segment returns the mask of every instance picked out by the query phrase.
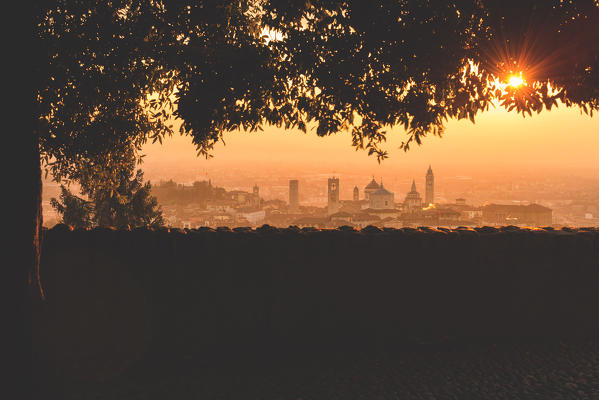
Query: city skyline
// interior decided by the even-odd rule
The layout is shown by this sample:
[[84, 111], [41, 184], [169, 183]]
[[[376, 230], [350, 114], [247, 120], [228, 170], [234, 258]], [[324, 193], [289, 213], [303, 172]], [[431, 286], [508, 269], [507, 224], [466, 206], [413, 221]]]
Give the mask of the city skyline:
[[[495, 224], [506, 223], [519, 225], [526, 224], [513, 215], [531, 210], [535, 207], [539, 210], [547, 210], [552, 213], [549, 217], [538, 217], [546, 225], [599, 226], [599, 185], [587, 192], [571, 192], [580, 183], [570, 182], [570, 189], [558, 180], [552, 184], [551, 180], [541, 181], [526, 179], [512, 183], [503, 182], [499, 187], [492, 180], [486, 183], [462, 176], [448, 177], [437, 173], [430, 162], [426, 171], [423, 164], [420, 175], [351, 176], [345, 177], [324, 174], [295, 176], [264, 177], [260, 180], [245, 179], [245, 185], [233, 187], [221, 184], [219, 179], [201, 179], [192, 184], [178, 182], [175, 186], [189, 190], [202, 182], [210, 187], [220, 187], [222, 201], [194, 205], [194, 199], [184, 203], [163, 203], [164, 197], [160, 195], [163, 185], [173, 181], [154, 182], [153, 190], [165, 212], [167, 226], [176, 227], [219, 226], [259, 226], [266, 223], [278, 226], [309, 224], [332, 227], [339, 226], [349, 223], [362, 227], [366, 224], [385, 225], [394, 227], [427, 225], [431, 226], [480, 224], [489, 223]], [[483, 209], [491, 210], [490, 206], [500, 207], [494, 216], [487, 213], [488, 222], [483, 219]], [[57, 215], [46, 210], [45, 219], [49, 224], [56, 223]], [[444, 215], [445, 220], [431, 219], [435, 214]], [[369, 219], [369, 215], [384, 214], [383, 218]], [[513, 207], [505, 216], [503, 206]], [[426, 200], [434, 197], [434, 203]], [[282, 180], [286, 185], [277, 185]]]

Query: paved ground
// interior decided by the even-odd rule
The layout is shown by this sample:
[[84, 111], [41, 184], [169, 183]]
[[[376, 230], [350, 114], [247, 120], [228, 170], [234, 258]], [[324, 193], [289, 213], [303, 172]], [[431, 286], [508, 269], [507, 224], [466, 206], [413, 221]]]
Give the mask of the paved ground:
[[71, 383], [44, 390], [44, 398], [85, 399], [364, 399], [599, 399], [599, 340], [585, 340], [576, 342], [446, 345], [422, 345], [415, 348], [328, 357], [305, 357], [304, 361], [284, 362], [271, 360], [253, 364], [238, 364], [201, 366], [195, 361], [182, 365], [154, 366], [153, 370], [138, 371], [105, 383]]

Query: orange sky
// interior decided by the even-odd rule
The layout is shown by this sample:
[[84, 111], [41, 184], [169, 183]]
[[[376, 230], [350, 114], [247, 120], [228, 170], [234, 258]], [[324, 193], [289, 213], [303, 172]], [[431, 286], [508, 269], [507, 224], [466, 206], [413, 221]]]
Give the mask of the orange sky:
[[313, 133], [304, 134], [299, 131], [266, 127], [264, 132], [252, 133], [236, 132], [225, 135], [226, 145], [220, 144], [213, 150], [214, 159], [197, 158], [190, 138], [177, 135], [166, 139], [163, 144], [147, 144], [144, 149], [146, 156], [142, 168], [147, 171], [147, 178], [152, 179], [155, 172], [165, 167], [178, 167], [198, 170], [231, 165], [245, 165], [249, 168], [262, 169], [272, 165], [302, 168], [307, 165], [318, 168], [324, 173], [332, 173], [350, 170], [359, 170], [379, 176], [401, 170], [406, 172], [421, 171], [431, 163], [436, 167], [464, 174], [521, 170], [543, 173], [562, 170], [572, 172], [599, 174], [599, 118], [581, 115], [578, 109], [562, 107], [555, 110], [524, 118], [520, 115], [498, 108], [479, 115], [475, 125], [468, 121], [448, 121], [444, 138], [426, 137], [422, 146], [415, 145], [406, 153], [397, 148], [406, 136], [401, 128], [396, 128], [389, 132], [385, 147], [391, 156], [380, 165], [364, 151], [355, 151], [351, 146], [350, 133], [342, 133], [322, 139]]

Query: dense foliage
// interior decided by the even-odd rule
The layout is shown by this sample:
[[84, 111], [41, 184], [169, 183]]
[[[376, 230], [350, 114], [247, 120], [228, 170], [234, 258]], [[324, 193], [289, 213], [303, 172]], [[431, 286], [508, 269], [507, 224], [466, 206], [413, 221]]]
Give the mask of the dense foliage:
[[59, 199], [53, 198], [51, 200], [51, 205], [61, 216], [61, 222], [76, 229], [81, 228], [85, 229], [90, 228], [94, 225], [92, 213], [93, 213], [93, 207], [92, 203], [75, 195], [67, 188], [63, 185], [61, 185], [61, 193]]
[[[306, 130], [314, 128], [319, 136], [346, 130], [352, 133], [354, 145], [384, 158], [385, 154], [378, 146], [391, 126], [400, 125], [408, 131], [404, 147], [428, 133], [441, 134], [447, 118], [473, 118], [497, 100], [509, 110], [530, 113], [552, 108], [560, 102], [591, 113], [599, 108], [599, 4], [594, 0], [460, 0], [396, 1], [320, 0], [316, 1], [148, 0], [57, 0], [41, 3], [38, 12], [36, 79], [38, 104], [36, 113], [42, 156], [58, 177], [76, 173], [78, 166], [97, 162], [96, 157], [129, 145], [140, 146], [149, 138], [159, 140], [171, 133], [170, 120], [171, 115], [182, 119], [182, 133], [190, 134], [200, 153], [206, 155], [225, 132], [237, 129], [255, 130], [267, 123]], [[521, 73], [528, 83], [515, 89], [504, 84], [508, 75]]]
[[150, 182], [143, 183], [143, 172], [138, 169], [135, 173], [135, 158], [130, 157], [128, 161], [114, 165], [106, 165], [100, 168], [95, 167], [78, 170], [79, 181], [81, 185], [81, 192], [88, 200], [77, 196], [64, 186], [61, 186], [60, 200], [53, 198], [50, 203], [62, 217], [62, 222], [75, 228], [106, 227], [134, 227], [160, 226], [164, 224], [163, 216], [156, 197], [151, 195], [151, 186]]
[[[262, 38], [254, 38], [256, 28], [239, 34], [239, 20], [225, 27], [216, 19], [207, 21], [203, 2], [189, 6], [186, 23], [192, 28], [185, 32], [185, 40], [189, 45], [180, 47], [184, 62], [177, 63], [179, 84], [177, 116], [183, 120], [183, 131], [191, 134], [200, 151], [207, 151], [227, 131], [239, 128], [256, 129], [265, 123], [314, 131], [322, 136], [344, 131], [351, 131], [354, 146], [365, 149], [383, 159], [387, 154], [377, 146], [385, 139], [387, 130], [398, 124], [407, 130], [404, 150], [428, 133], [442, 135], [444, 122], [450, 118], [475, 120], [476, 113], [486, 110], [496, 101], [509, 110], [530, 114], [554, 107], [560, 102], [567, 106], [578, 105], [583, 112], [591, 113], [599, 108], [599, 4], [592, 0], [569, 1], [499, 0], [359, 1], [322, 0], [318, 1], [272, 1], [260, 2], [259, 9], [239, 8], [245, 17], [259, 15]], [[511, 74], [522, 74], [527, 84], [510, 88], [505, 83]], [[205, 32], [216, 33], [222, 52], [211, 49], [213, 38]]]
[[150, 94], [163, 105], [168, 103], [168, 95], [173, 89], [174, 81], [168, 79], [168, 74], [155, 56], [160, 53], [159, 41], [149, 40], [156, 32], [162, 11], [158, 4], [152, 1], [115, 1], [58, 0], [38, 3], [37, 7], [34, 57], [38, 58], [33, 62], [36, 103], [34, 114], [42, 159], [57, 178], [77, 176], [80, 169], [101, 165], [110, 154], [117, 154], [132, 146], [139, 148], [149, 137], [162, 136], [170, 132], [166, 119], [159, 114], [156, 101], [149, 101]]

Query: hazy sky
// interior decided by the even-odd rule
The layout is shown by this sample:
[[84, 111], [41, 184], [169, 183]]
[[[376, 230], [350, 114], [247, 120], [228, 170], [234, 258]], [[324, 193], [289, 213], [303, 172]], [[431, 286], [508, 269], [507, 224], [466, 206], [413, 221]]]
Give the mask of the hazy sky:
[[143, 167], [150, 179], [164, 167], [210, 171], [211, 167], [235, 166], [244, 165], [257, 171], [274, 166], [300, 168], [307, 167], [316, 168], [325, 173], [358, 170], [379, 176], [400, 170], [409, 173], [418, 171], [419, 176], [430, 162], [437, 171], [441, 169], [451, 173], [467, 175], [521, 171], [525, 172], [552, 173], [562, 170], [569, 173], [599, 174], [599, 116], [592, 118], [583, 114], [577, 109], [562, 106], [556, 110], [525, 118], [521, 115], [498, 108], [479, 115], [475, 125], [468, 120], [447, 122], [445, 135], [441, 138], [431, 136], [425, 138], [422, 146], [414, 145], [407, 153], [397, 148], [407, 136], [400, 127], [388, 132], [385, 147], [391, 156], [380, 165], [364, 151], [356, 151], [351, 146], [350, 133], [342, 133], [324, 138], [317, 137], [313, 131], [303, 135], [301, 131], [266, 127], [264, 131], [255, 133], [236, 132], [225, 135], [226, 146], [219, 142], [213, 152], [214, 158], [208, 160], [197, 157], [190, 138], [178, 135], [166, 139], [163, 144], [147, 144], [144, 149], [146, 155]]

